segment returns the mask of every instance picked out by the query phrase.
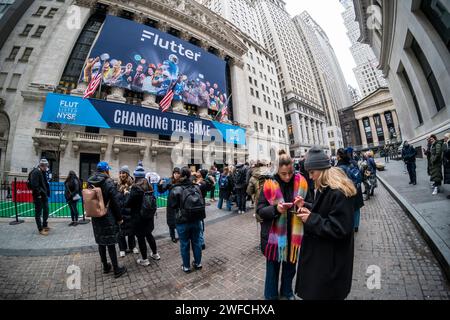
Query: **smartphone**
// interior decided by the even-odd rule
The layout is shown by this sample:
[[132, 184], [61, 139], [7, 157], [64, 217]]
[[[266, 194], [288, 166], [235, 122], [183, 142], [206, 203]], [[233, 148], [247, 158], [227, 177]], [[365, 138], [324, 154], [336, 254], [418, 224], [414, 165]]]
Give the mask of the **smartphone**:
[[287, 209], [289, 209], [293, 207], [295, 205], [292, 203], [283, 203], [282, 206]]

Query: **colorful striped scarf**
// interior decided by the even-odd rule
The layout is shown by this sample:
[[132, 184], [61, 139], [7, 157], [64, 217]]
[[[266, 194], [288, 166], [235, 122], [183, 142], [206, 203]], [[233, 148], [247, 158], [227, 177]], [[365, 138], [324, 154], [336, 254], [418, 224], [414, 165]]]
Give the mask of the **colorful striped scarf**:
[[[289, 214], [285, 213], [280, 215], [277, 219], [273, 221], [269, 234], [268, 244], [265, 249], [265, 257], [271, 261], [286, 262], [288, 261], [288, 244], [287, 229], [288, 225], [287, 220]], [[303, 223], [294, 213], [291, 216], [291, 242], [289, 262], [293, 263], [297, 262], [299, 252], [302, 240], [303, 232]], [[265, 182], [263, 190], [265, 198], [273, 207], [280, 203], [284, 203], [283, 195], [279, 184], [276, 180], [270, 179]], [[308, 184], [305, 178], [299, 174], [296, 174], [294, 178], [294, 189], [293, 200], [299, 195], [305, 199], [308, 191]]]

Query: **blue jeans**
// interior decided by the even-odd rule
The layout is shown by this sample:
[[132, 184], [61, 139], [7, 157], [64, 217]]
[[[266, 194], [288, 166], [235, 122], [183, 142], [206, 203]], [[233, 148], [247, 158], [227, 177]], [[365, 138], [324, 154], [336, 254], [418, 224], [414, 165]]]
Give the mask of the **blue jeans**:
[[360, 222], [360, 209], [359, 209], [354, 212], [354, 228], [359, 228]]
[[[294, 297], [292, 286], [293, 279], [295, 275], [296, 271], [296, 265], [288, 262], [282, 262], [272, 261], [266, 260], [266, 273], [264, 294], [266, 300], [277, 300], [281, 297], [290, 298]], [[279, 281], [279, 273], [281, 264], [282, 266], [281, 285], [279, 293], [278, 287]]]
[[202, 228], [201, 221], [191, 222], [193, 223], [178, 224], [176, 225], [178, 236], [179, 234], [180, 246], [180, 250], [184, 268], [190, 268], [190, 249], [191, 243], [194, 257], [195, 264], [201, 264], [202, 252], [200, 238], [200, 232]]
[[[230, 198], [224, 201], [226, 201], [227, 210], [230, 211], [231, 211], [232, 207], [232, 203], [230, 199]], [[219, 198], [218, 205], [218, 209], [222, 209], [224, 198]]]
[[205, 229], [204, 220], [201, 220], [201, 224], [200, 235], [199, 234], [201, 246], [203, 246], [205, 244], [204, 237], [204, 233]]

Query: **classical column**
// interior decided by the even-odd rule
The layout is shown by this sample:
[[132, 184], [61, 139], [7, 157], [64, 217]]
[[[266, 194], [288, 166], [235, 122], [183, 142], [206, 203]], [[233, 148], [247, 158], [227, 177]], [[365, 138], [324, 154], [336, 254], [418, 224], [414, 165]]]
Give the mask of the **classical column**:
[[390, 143], [390, 136], [389, 131], [386, 120], [383, 112], [380, 116], [382, 124], [383, 132], [385, 139], [385, 141], [386, 145], [389, 140]]
[[315, 143], [314, 142], [312, 127], [312, 123], [310, 118], [307, 118], [308, 124], [308, 133], [309, 135], [308, 142], [310, 145]]
[[122, 103], [124, 103], [126, 102], [126, 98], [124, 97], [125, 89], [117, 87], [112, 87], [111, 91], [111, 95], [109, 95], [107, 96], [107, 100], [110, 101]]
[[318, 129], [318, 122], [317, 120], [313, 120], [314, 130], [314, 132], [315, 144], [319, 146], [320, 144], [319, 134]]
[[363, 121], [362, 119], [358, 119], [360, 132], [361, 137], [363, 146], [366, 147], [368, 146], [367, 138], [364, 126]]
[[324, 131], [324, 123], [320, 123], [320, 131], [322, 143], [322, 145], [324, 145], [325, 147], [326, 143], [326, 139]]
[[244, 71], [244, 63], [240, 60], [232, 59], [230, 62], [230, 69], [231, 87], [233, 114], [233, 120], [245, 125], [249, 125], [249, 117], [247, 97], [248, 88], [247, 85], [248, 81]]
[[299, 114], [296, 112], [294, 112], [291, 116], [293, 131], [294, 135], [294, 139], [300, 143], [303, 142], [303, 137], [301, 132]]
[[302, 124], [302, 131], [303, 141], [301, 142], [308, 143], [306, 128], [306, 124], [305, 117], [304, 115], [300, 115]]
[[144, 93], [144, 99], [142, 102], [142, 106], [145, 107], [157, 109], [159, 109], [159, 107], [157, 103], [156, 102], [156, 95], [151, 94], [147, 93]]
[[401, 133], [398, 119], [396, 110], [391, 110], [392, 117], [394, 124], [398, 142], [401, 141]]
[[376, 128], [373, 116], [372, 116], [370, 117], [369, 117], [371, 129], [372, 130], [372, 134], [374, 145], [375, 146], [379, 146], [379, 142]]

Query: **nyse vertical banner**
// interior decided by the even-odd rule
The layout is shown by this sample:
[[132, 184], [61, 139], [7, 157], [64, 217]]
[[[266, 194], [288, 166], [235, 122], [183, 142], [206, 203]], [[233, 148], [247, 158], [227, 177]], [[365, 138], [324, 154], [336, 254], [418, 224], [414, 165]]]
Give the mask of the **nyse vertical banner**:
[[125, 88], [137, 92], [143, 92], [161, 96], [166, 94], [169, 87], [174, 83], [174, 100], [198, 106], [217, 110], [225, 104], [227, 100], [226, 65], [225, 61], [199, 47], [171, 35], [145, 25], [114, 16], [107, 16], [101, 32], [91, 52], [82, 74], [82, 79], [87, 82], [101, 69], [104, 85]]
[[110, 102], [105, 100], [89, 99], [67, 95], [48, 93], [41, 120], [45, 122], [60, 123], [74, 125], [136, 131], [170, 136], [175, 133], [185, 134], [188, 133], [191, 137], [200, 136], [205, 140], [212, 138], [214, 134], [212, 130], [215, 129], [219, 131], [225, 143], [244, 145], [246, 144], [246, 130], [240, 127], [193, 117], [181, 115], [169, 112], [162, 112], [158, 110], [126, 104]]

